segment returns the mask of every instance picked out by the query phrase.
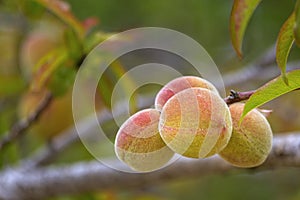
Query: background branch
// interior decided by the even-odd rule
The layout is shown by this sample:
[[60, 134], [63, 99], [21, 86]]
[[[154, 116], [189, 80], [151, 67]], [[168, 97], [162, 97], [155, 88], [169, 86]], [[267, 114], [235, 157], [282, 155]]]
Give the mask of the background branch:
[[[194, 159], [182, 158], [166, 168], [151, 173], [143, 174], [134, 174], [120, 172], [105, 166], [96, 161], [79, 163], [71, 165], [56, 167], [51, 167], [28, 170], [22, 168], [12, 169], [8, 169], [0, 174], [0, 199], [18, 199], [22, 197], [24, 199], [41, 199], [47, 197], [65, 194], [73, 194], [110, 188], [124, 188], [128, 189], [133, 188], [143, 187], [148, 185], [159, 184], [163, 181], [168, 181], [173, 179], [197, 177], [212, 174], [223, 173], [238, 169], [233, 167], [217, 156], [205, 159]], [[283, 167], [300, 167], [300, 133], [294, 133], [287, 135], [275, 135], [272, 150], [266, 162], [258, 168], [246, 169], [239, 169], [241, 172], [249, 171], [253, 172]]]

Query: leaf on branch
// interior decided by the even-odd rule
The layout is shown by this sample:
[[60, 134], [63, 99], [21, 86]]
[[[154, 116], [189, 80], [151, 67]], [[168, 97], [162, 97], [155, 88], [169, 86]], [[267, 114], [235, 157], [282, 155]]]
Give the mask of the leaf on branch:
[[294, 35], [296, 44], [300, 47], [300, 0], [297, 0], [295, 7], [295, 18], [294, 31]]
[[77, 38], [76, 34], [73, 30], [67, 29], [64, 33], [65, 44], [66, 46], [66, 50], [68, 53], [69, 58], [73, 60], [77, 60], [82, 56], [83, 52], [83, 47], [81, 43]]
[[[107, 39], [114, 35], [116, 33], [107, 33], [100, 31], [96, 31], [98, 32], [92, 32], [89, 36], [85, 38], [83, 45], [84, 51], [86, 53], [88, 53], [94, 48], [102, 42]], [[117, 38], [120, 40], [121, 40], [121, 38]]]
[[135, 113], [137, 110], [137, 104], [135, 96], [136, 95], [131, 93], [136, 87], [135, 83], [129, 76], [125, 76], [126, 72], [125, 68], [124, 67], [120, 61], [117, 60], [110, 64], [110, 65], [107, 71], [101, 78], [99, 82], [98, 89], [101, 98], [104, 103], [108, 108], [112, 108], [112, 97], [113, 92], [116, 86], [112, 85], [115, 83], [119, 82], [119, 85], [122, 89], [123, 95], [128, 96], [126, 97], [131, 97], [130, 105], [130, 109], [134, 111]]
[[296, 89], [300, 88], [300, 69], [298, 70], [294, 70], [287, 73], [286, 72], [286, 77], [287, 77], [289, 81], [289, 85], [286, 85], [280, 75], [279, 77], [278, 77], [265, 84], [265, 85], [255, 91], [254, 95], [253, 93], [247, 102], [246, 102], [241, 120], [245, 117], [244, 116], [253, 109], [262, 105], [280, 96]]
[[61, 96], [62, 96], [67, 93], [69, 89], [73, 86], [75, 80], [76, 74], [77, 71], [73, 68], [64, 66], [57, 68], [53, 73], [49, 80], [49, 83], [47, 84], [48, 88], [52, 93], [54, 97]]
[[122, 84], [120, 84], [123, 89], [124, 93], [127, 97], [131, 97], [131, 102], [130, 100], [129, 105], [130, 109], [134, 112], [137, 112], [138, 110], [137, 105], [136, 98], [135, 94], [132, 94], [131, 91], [136, 87], [135, 82], [129, 77], [131, 76], [123, 76], [126, 75], [126, 71], [124, 67], [121, 62], [117, 60], [111, 64], [111, 70], [115, 77], [116, 77], [116, 81], [120, 81], [121, 77], [122, 79]]
[[88, 32], [90, 31], [99, 24], [99, 19], [96, 17], [90, 17], [86, 19], [82, 22], [82, 24], [83, 26], [86, 31]]
[[293, 30], [295, 22], [295, 13], [293, 12], [290, 16], [285, 22], [282, 26], [279, 33], [277, 40], [276, 49], [276, 61], [281, 71], [282, 77], [285, 83], [288, 84], [288, 81], [286, 77], [286, 65], [289, 53], [292, 46], [294, 42], [294, 37]]
[[230, 31], [232, 43], [235, 50], [240, 58], [242, 57], [242, 49], [241, 51], [242, 45], [243, 37], [249, 21], [254, 11], [258, 5], [261, 1], [262, 0], [235, 0], [232, 8], [230, 20]]
[[31, 91], [39, 91], [44, 88], [49, 80], [52, 76], [56, 70], [57, 68], [61, 67], [68, 57], [67, 58], [67, 53], [64, 51], [53, 51], [55, 52], [51, 52], [48, 54], [43, 58], [41, 60], [35, 68], [34, 76], [30, 86]]
[[85, 31], [83, 26], [81, 22], [71, 13], [69, 4], [63, 1], [57, 0], [34, 0], [37, 2], [48, 10], [73, 29], [76, 33], [78, 37], [79, 38], [83, 38]]

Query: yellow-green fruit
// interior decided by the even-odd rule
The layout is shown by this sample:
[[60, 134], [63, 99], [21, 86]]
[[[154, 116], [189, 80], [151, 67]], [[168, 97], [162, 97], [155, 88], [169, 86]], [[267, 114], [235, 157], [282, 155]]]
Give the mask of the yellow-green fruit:
[[244, 108], [244, 103], [235, 103], [230, 106], [230, 110], [232, 118], [233, 124], [233, 132], [230, 140], [228, 144], [224, 150], [219, 153], [221, 157], [230, 163], [235, 166], [242, 167], [254, 167], [259, 165], [263, 163], [266, 159], [271, 150], [272, 144], [272, 131], [270, 126], [264, 115], [255, 109], [248, 113], [245, 117], [239, 126], [240, 118]]
[[163, 141], [160, 136], [158, 130], [158, 124], [160, 113], [155, 109], [146, 109], [136, 113], [127, 120], [120, 128], [117, 134], [115, 142], [115, 151], [117, 156], [120, 160], [124, 162], [133, 169], [137, 171], [144, 172], [152, 171], [160, 168], [164, 166], [173, 156], [174, 152], [169, 149]]
[[183, 90], [193, 87], [199, 87], [208, 89], [217, 93], [218, 93], [217, 89], [213, 86], [213, 84], [206, 80], [199, 77], [193, 76], [184, 76], [175, 79], [166, 84], [158, 93], [156, 96], [155, 103], [155, 108], [159, 110], [163, 109], [162, 108], [168, 100], [169, 99], [175, 94]]
[[211, 156], [221, 151], [228, 144], [232, 131], [232, 125], [230, 113], [228, 107], [221, 97], [217, 93], [207, 89], [196, 87], [192, 88], [186, 89], [171, 97], [162, 108], [159, 124], [159, 131], [165, 143], [175, 152], [187, 157], [196, 158], [202, 158]]

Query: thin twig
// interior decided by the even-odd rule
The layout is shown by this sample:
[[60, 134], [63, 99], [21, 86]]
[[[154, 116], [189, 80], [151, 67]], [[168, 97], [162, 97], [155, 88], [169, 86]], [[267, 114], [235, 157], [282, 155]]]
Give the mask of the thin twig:
[[38, 105], [35, 111], [30, 114], [27, 118], [22, 119], [14, 124], [11, 129], [0, 141], [0, 150], [1, 150], [10, 143], [22, 135], [41, 115], [50, 103], [52, 99], [52, 95], [49, 91], [41, 101], [39, 105]]

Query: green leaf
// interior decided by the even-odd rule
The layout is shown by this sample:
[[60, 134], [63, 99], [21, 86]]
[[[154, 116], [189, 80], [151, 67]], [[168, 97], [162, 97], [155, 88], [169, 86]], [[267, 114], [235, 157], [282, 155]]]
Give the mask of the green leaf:
[[[135, 94], [131, 94], [132, 89], [135, 88], [135, 83], [131, 78], [127, 77], [125, 77], [122, 84], [123, 90], [127, 96], [131, 96], [132, 101], [131, 99], [129, 106], [131, 111], [134, 113], [138, 111], [136, 99]], [[120, 81], [119, 80], [124, 74], [126, 74], [126, 70], [125, 70], [123, 65], [117, 60], [112, 63], [111, 64], [110, 68], [116, 79], [116, 81]]]
[[300, 0], [297, 0], [295, 7], [295, 18], [294, 33], [295, 40], [296, 44], [300, 47]]
[[96, 31], [98, 32], [94, 32], [88, 35], [88, 37], [85, 37], [85, 39], [83, 43], [84, 52], [87, 53], [88, 53], [94, 48], [102, 42], [115, 34], [116, 33], [107, 33], [100, 31]]
[[106, 72], [100, 79], [98, 84], [97, 91], [99, 92], [101, 99], [106, 107], [111, 108], [111, 96], [113, 89], [113, 84], [111, 80], [107, 75]]
[[48, 87], [52, 93], [55, 97], [60, 96], [62, 96], [73, 86], [77, 71], [73, 68], [63, 66], [58, 68], [54, 71], [54, 72], [49, 81]]
[[75, 32], [71, 29], [69, 29], [65, 31], [64, 36], [66, 47], [67, 48], [66, 50], [68, 53], [69, 54], [69, 58], [73, 60], [77, 60], [81, 57], [83, 49], [83, 48], [80, 41], [78, 39]]
[[288, 84], [288, 81], [286, 77], [286, 65], [289, 53], [292, 46], [294, 42], [294, 36], [293, 31], [295, 20], [295, 15], [296, 14], [292, 13], [282, 26], [279, 33], [277, 40], [276, 51], [276, 61], [281, 71], [282, 77], [285, 83]]
[[296, 89], [300, 88], [300, 69], [298, 70], [294, 70], [287, 73], [286, 72], [286, 76], [289, 81], [289, 85], [286, 85], [283, 80], [280, 76], [274, 79], [267, 83], [256, 91], [248, 100], [245, 105], [243, 113], [241, 120], [245, 117], [244, 116], [253, 109], [262, 105], [280, 96]]
[[230, 31], [232, 43], [235, 50], [240, 58], [242, 57], [242, 49], [241, 51], [242, 45], [243, 37], [249, 21], [254, 11], [261, 1], [262, 0], [234, 0], [234, 1], [231, 13], [230, 22]]
[[60, 50], [52, 52], [48, 53], [51, 55], [46, 55], [45, 59], [42, 58], [41, 62], [38, 63], [38, 66], [34, 67], [36, 68], [35, 70], [33, 79], [31, 83], [30, 88], [32, 91], [39, 91], [44, 88], [49, 80], [53, 75], [57, 68], [61, 67], [68, 57], [67, 56], [67, 52]]
[[122, 76], [127, 72], [122, 64], [122, 63], [117, 60], [112, 63], [111, 63], [109, 67], [102, 77], [100, 78], [98, 86], [98, 90], [101, 96], [100, 96], [105, 105], [109, 108], [110, 108], [114, 105], [111, 105], [111, 101], [112, 93], [114, 89], [114, 84], [116, 83], [123, 77], [121, 86], [123, 89], [124, 95], [130, 96], [132, 97], [132, 101], [130, 101], [130, 110], [134, 112], [138, 111], [137, 110], [137, 104], [135, 96], [135, 94], [131, 94], [132, 89], [135, 88], [135, 82], [131, 79], [129, 77], [125, 77]]

